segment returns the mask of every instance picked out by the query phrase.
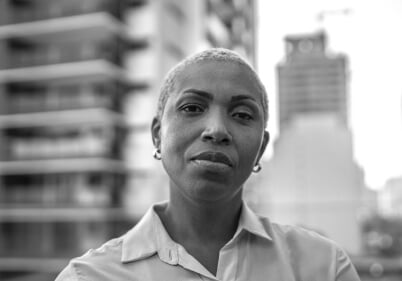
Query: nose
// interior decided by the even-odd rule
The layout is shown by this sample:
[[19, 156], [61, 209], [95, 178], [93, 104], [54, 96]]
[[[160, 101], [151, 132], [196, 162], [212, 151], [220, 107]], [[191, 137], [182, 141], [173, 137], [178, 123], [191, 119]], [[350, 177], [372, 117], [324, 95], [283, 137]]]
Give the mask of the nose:
[[204, 131], [202, 133], [201, 137], [203, 141], [210, 142], [217, 144], [229, 145], [232, 141], [232, 137], [228, 129], [225, 118], [223, 117], [221, 113], [210, 113], [206, 119]]

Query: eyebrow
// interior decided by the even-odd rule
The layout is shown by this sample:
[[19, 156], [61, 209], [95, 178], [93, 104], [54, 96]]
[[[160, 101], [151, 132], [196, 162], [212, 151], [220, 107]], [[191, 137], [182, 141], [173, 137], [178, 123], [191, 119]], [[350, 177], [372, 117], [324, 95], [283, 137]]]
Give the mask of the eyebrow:
[[200, 96], [209, 100], [213, 100], [213, 95], [211, 93], [204, 91], [196, 89], [191, 89], [193, 88], [189, 89], [188, 89], [183, 92], [183, 94], [195, 94]]
[[236, 101], [249, 100], [256, 102], [257, 102], [254, 97], [246, 95], [235, 95], [237, 96], [233, 96], [231, 100], [234, 102]]
[[[184, 91], [183, 94], [195, 94], [211, 100], [213, 99], [213, 95], [210, 93], [202, 90], [194, 89], [188, 89]], [[256, 102], [257, 102], [254, 97], [246, 95], [236, 95], [231, 98], [232, 103], [233, 102], [245, 100], [250, 100]]]

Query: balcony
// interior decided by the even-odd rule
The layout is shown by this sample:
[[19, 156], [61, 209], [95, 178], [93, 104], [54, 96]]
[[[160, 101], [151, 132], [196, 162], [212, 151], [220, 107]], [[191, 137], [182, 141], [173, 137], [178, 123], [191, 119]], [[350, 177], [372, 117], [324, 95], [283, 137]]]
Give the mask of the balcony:
[[26, 22], [31, 22], [63, 17], [67, 17], [100, 12], [105, 12], [110, 14], [117, 18], [121, 18], [121, 11], [124, 10], [124, 1], [116, 0], [112, 1], [106, 0], [71, 0], [67, 1], [57, 0], [43, 0], [39, 1], [33, 0], [7, 0], [3, 8], [6, 13], [2, 18], [0, 24], [16, 24]]

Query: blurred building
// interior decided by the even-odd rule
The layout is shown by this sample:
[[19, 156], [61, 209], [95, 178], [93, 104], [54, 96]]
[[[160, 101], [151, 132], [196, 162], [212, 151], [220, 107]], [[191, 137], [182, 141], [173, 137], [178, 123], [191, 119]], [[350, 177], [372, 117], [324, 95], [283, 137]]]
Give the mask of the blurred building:
[[360, 218], [376, 206], [376, 195], [365, 187], [363, 171], [356, 164], [353, 158], [351, 134], [337, 118], [331, 114], [327, 115], [300, 116], [284, 130], [274, 144], [274, 156], [266, 166], [266, 170], [263, 195], [258, 197], [266, 199], [261, 201], [259, 210], [267, 214], [273, 220], [282, 223], [301, 225], [307, 228], [313, 229], [330, 238], [334, 239], [349, 251], [355, 253], [360, 251], [361, 243]]
[[366, 217], [362, 222], [363, 244], [364, 253], [371, 256], [394, 257], [402, 257], [402, 216], [387, 216], [376, 214]]
[[271, 160], [264, 167], [262, 171], [264, 180], [260, 180], [257, 191], [251, 193], [260, 200], [251, 200], [258, 211], [267, 215], [274, 221], [287, 224], [296, 224], [315, 230], [336, 241], [352, 253], [359, 252], [361, 244], [359, 217], [376, 205], [375, 195], [365, 188], [363, 171], [356, 164], [353, 158], [353, 149], [352, 136], [347, 126], [347, 74], [346, 57], [339, 55], [327, 54], [325, 34], [319, 33], [286, 37], [286, 60], [278, 65], [278, 94], [280, 118], [280, 134], [274, 144], [274, 152]]
[[155, 111], [159, 85], [168, 69], [184, 57], [205, 47], [220, 46], [237, 50], [253, 63], [255, 59], [255, 9], [253, 0], [222, 1], [138, 0], [4, 0], [0, 2], [0, 280], [53, 280], [56, 273], [66, 265], [68, 259], [81, 254], [90, 247], [96, 247], [106, 240], [122, 233], [135, 223], [152, 202], [167, 198], [166, 183], [159, 163], [152, 158], [152, 144], [149, 126]]
[[129, 38], [122, 23], [124, 8], [130, 9], [138, 3], [130, 3], [123, 7], [122, 1], [46, 1], [10, 0], [1, 2], [0, 13], [1, 24], [0, 29], [0, 111], [1, 147], [0, 160], [0, 279], [21, 280], [53, 280], [54, 274], [66, 265], [68, 258], [82, 253], [90, 247], [94, 247], [113, 236], [121, 234], [131, 222], [124, 209], [123, 202], [127, 172], [123, 159], [123, 150], [127, 128], [123, 112], [123, 100], [129, 90], [146, 87], [143, 81], [128, 78], [123, 66], [125, 52], [139, 51], [146, 47], [146, 42], [141, 38]]
[[401, 280], [402, 274], [402, 217], [400, 216], [377, 214], [372, 214], [371, 216], [367, 216], [362, 222], [362, 255], [354, 256], [352, 260], [363, 281], [368, 280]]
[[402, 259], [399, 257], [394, 258], [386, 257], [360, 256], [352, 256], [351, 259], [360, 277], [361, 281], [397, 281], [401, 280], [402, 266]]
[[286, 54], [286, 58], [284, 62], [279, 64], [277, 68], [278, 94], [279, 126], [281, 130], [295, 118], [299, 115], [314, 113], [332, 113], [346, 124], [348, 120], [347, 85], [347, 60], [344, 55], [332, 54], [327, 51], [327, 41], [325, 32], [317, 32], [319, 33], [289, 36], [285, 38]]
[[378, 202], [379, 204], [378, 213], [374, 213], [364, 217], [361, 224], [362, 238], [362, 251], [361, 255], [355, 256], [352, 260], [363, 281], [368, 280], [401, 280], [402, 274], [402, 211], [401, 207], [402, 203], [402, 178], [398, 177], [389, 180], [386, 184], [384, 188], [378, 191]]
[[379, 191], [379, 204], [380, 212], [383, 216], [392, 217], [402, 217], [402, 176], [397, 178], [393, 178], [387, 181], [383, 189]]

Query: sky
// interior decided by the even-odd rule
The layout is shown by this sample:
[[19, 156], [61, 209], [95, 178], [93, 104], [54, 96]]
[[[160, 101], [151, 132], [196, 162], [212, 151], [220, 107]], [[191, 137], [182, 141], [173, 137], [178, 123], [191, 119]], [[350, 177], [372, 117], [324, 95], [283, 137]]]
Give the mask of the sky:
[[[284, 58], [284, 48], [283, 37], [291, 34], [310, 33], [319, 30], [326, 30], [329, 48], [330, 52], [347, 54], [349, 61], [350, 80], [349, 89], [349, 107], [350, 127], [353, 135], [355, 160], [364, 170], [366, 182], [369, 188], [376, 189], [382, 188], [387, 180], [395, 177], [402, 176], [402, 0], [306, 0], [302, 1], [292, 0], [271, 1], [259, 0], [257, 10], [259, 14], [258, 21], [258, 71], [263, 82], [267, 89], [270, 101], [271, 120], [268, 127], [274, 140], [277, 135], [277, 125], [275, 65]], [[323, 12], [324, 16], [322, 21], [318, 21], [318, 15]]]

